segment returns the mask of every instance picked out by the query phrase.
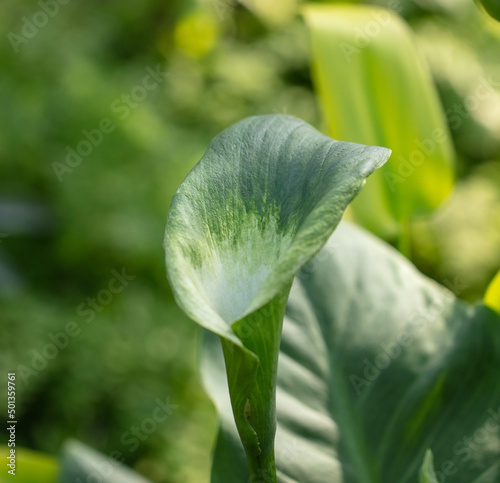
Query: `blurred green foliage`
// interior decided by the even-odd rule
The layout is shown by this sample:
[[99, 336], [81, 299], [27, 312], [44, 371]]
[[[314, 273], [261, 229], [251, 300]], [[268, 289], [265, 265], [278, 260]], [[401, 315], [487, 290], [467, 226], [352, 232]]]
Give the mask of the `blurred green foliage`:
[[[272, 2], [284, 8], [282, 16], [265, 9], [265, 2], [245, 2], [246, 7], [232, 0], [115, 2], [42, 0], [38, 3], [21, 0], [3, 5], [0, 20], [0, 107], [3, 114], [0, 136], [0, 356], [2, 370], [18, 372], [18, 444], [55, 455], [67, 437], [76, 437], [107, 455], [114, 450], [122, 452], [126, 462], [155, 482], [206, 482], [215, 423], [211, 406], [203, 394], [196, 376], [196, 329], [175, 306], [165, 276], [162, 241], [167, 208], [176, 187], [204, 152], [212, 137], [224, 128], [248, 115], [278, 112], [294, 115], [320, 127], [320, 117], [310, 78], [308, 35], [292, 1]], [[432, 217], [420, 219], [412, 228], [412, 250], [419, 267], [469, 300], [480, 298], [500, 264], [500, 67], [497, 62], [500, 30], [472, 1], [387, 0], [372, 3], [388, 5], [407, 17], [431, 66], [459, 156], [459, 182], [453, 195]], [[20, 365], [30, 368], [36, 351], [50, 354], [51, 336], [64, 331], [70, 321], [82, 330], [39, 371], [21, 378]], [[179, 407], [132, 451], [128, 433], [152, 415], [158, 397]], [[84, 152], [85, 133], [99, 129], [103, 119], [110, 119], [112, 131], [93, 135], [90, 152], [57, 176], [54, 163], [67, 163], [68, 149]], [[122, 268], [134, 278], [118, 293], [112, 294], [107, 285]], [[140, 89], [151, 69], [168, 74], [156, 88]], [[56, 2], [57, 12], [44, 23], [42, 5]], [[482, 100], [475, 92], [485, 78], [490, 95]]]

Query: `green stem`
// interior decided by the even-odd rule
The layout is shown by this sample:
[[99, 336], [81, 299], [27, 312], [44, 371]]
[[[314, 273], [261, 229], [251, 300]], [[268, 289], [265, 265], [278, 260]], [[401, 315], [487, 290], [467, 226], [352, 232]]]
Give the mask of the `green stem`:
[[259, 309], [246, 317], [232, 324], [233, 331], [241, 340], [247, 351], [224, 339], [222, 341], [232, 407], [239, 435], [246, 453], [250, 474], [249, 483], [277, 483], [274, 449], [274, 443], [276, 428], [276, 379], [283, 319], [291, 283], [285, 290]]
[[250, 473], [249, 483], [277, 483], [277, 477], [275, 461], [274, 448], [272, 450], [255, 457], [247, 457], [248, 465]]

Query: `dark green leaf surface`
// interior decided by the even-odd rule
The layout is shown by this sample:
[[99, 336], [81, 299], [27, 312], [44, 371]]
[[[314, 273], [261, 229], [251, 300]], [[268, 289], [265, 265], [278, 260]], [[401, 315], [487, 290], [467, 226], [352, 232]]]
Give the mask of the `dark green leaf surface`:
[[500, 0], [480, 0], [480, 2], [489, 15], [498, 21], [500, 21]]
[[[278, 371], [276, 457], [279, 481], [307, 483], [396, 483], [417, 482], [426, 451], [432, 449], [436, 479], [458, 483], [497, 483], [500, 479], [500, 388], [498, 370], [500, 359], [500, 317], [484, 305], [467, 306], [455, 298], [449, 291], [423, 276], [396, 251], [359, 228], [343, 223], [314, 260], [301, 270], [292, 288], [285, 318]], [[201, 365], [205, 384], [219, 411], [221, 426], [215, 450], [212, 481], [217, 483], [248, 482], [249, 476], [244, 464], [244, 455], [236, 433], [229, 408], [220, 343], [209, 334], [203, 345]]]

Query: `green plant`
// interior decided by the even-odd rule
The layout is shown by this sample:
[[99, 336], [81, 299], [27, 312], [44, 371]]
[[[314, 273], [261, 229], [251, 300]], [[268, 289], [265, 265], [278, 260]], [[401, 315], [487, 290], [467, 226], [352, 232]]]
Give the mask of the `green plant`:
[[[360, 229], [345, 223], [330, 237], [347, 204], [360, 189], [366, 177], [389, 157], [388, 149], [332, 141], [300, 121], [286, 116], [263, 116], [242, 121], [216, 137], [204, 157], [182, 183], [172, 201], [165, 237], [167, 272], [178, 303], [190, 317], [205, 329], [200, 365], [203, 381], [217, 408], [220, 422], [212, 469], [212, 482], [394, 482], [427, 481], [452, 475], [455, 483], [499, 481], [500, 388], [495, 385], [500, 354], [499, 316], [485, 305], [467, 306], [442, 287], [420, 275], [410, 263], [391, 248]], [[462, 441], [480, 434], [482, 444], [472, 450]], [[293, 276], [297, 275], [289, 297], [281, 342], [281, 325]], [[277, 417], [276, 456], [273, 451]]]
[[215, 138], [204, 157], [183, 182], [173, 198], [167, 223], [165, 242], [168, 276], [178, 303], [194, 321], [221, 337], [234, 416], [252, 475], [263, 475], [276, 482], [274, 447], [275, 425], [275, 388], [282, 321], [291, 284], [295, 275], [322, 247], [339, 221], [346, 206], [361, 188], [366, 177], [387, 160], [390, 151], [384, 148], [370, 147], [332, 140], [301, 121], [287, 116], [273, 115], [246, 119], [228, 129]]

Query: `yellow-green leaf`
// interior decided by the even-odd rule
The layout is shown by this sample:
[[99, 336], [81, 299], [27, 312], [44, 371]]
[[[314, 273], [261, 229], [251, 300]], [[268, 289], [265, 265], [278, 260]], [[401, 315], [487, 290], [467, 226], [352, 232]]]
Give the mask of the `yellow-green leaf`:
[[489, 285], [485, 295], [484, 301], [485, 305], [500, 313], [500, 271], [499, 271]]
[[[17, 483], [56, 483], [58, 471], [58, 463], [52, 456], [20, 447], [11, 448], [4, 446], [0, 448], [0, 456], [5, 464], [2, 468], [2, 472], [0, 475], [0, 482], [7, 481], [11, 481]], [[12, 463], [9, 458], [12, 449], [15, 449], [15, 463]], [[8, 471], [14, 471], [14, 473], [8, 473]], [[14, 464], [14, 468], [9, 465]]]
[[391, 161], [373, 175], [370, 183], [351, 206], [356, 221], [387, 240], [399, 237], [406, 222], [412, 215], [430, 213], [449, 195], [454, 183], [453, 148], [441, 105], [427, 65], [417, 49], [410, 30], [400, 18], [387, 10], [376, 7], [349, 5], [308, 5], [303, 9], [311, 38], [313, 75], [329, 133], [333, 137], [355, 142], [389, 147], [393, 152]]

